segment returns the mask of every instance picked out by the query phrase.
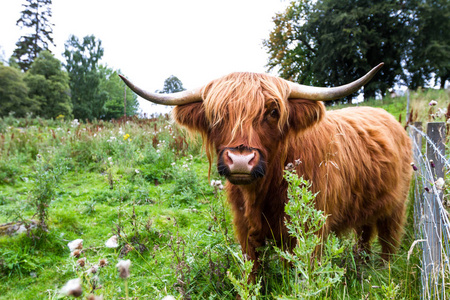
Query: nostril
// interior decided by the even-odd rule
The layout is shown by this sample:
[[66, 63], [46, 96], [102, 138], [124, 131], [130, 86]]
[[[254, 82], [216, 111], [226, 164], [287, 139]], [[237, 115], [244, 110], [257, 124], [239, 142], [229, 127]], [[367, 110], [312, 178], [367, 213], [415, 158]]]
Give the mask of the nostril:
[[230, 151], [228, 150], [226, 150], [225, 155], [225, 162], [230, 165], [233, 164], [233, 160], [231, 156], [230, 155]]
[[252, 165], [256, 158], [256, 153], [254, 152], [252, 152], [251, 156], [252, 154], [252, 156], [248, 162], [249, 165]]

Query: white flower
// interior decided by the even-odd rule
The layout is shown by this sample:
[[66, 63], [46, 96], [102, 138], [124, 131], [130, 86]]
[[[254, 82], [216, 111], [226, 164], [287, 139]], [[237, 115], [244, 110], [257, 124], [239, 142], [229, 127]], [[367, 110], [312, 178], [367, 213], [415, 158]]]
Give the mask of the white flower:
[[174, 165], [177, 163], [173, 162], [171, 164], [172, 166], [176, 166]]
[[80, 124], [78, 120], [79, 119], [74, 119], [71, 123], [71, 127], [76, 127], [80, 125]]
[[215, 186], [216, 181], [215, 180], [211, 180], [211, 181], [210, 185], [213, 186]]
[[105, 246], [109, 248], [117, 248], [119, 246], [118, 243], [118, 237], [117, 235], [113, 235], [112, 237], [108, 239], [105, 243]]
[[438, 181], [437, 179], [435, 183], [437, 189], [442, 190], [445, 183], [444, 179], [441, 177], [439, 179], [438, 177]]
[[128, 278], [130, 275], [129, 269], [131, 265], [131, 261], [129, 259], [127, 260], [121, 260], [117, 263], [116, 267], [117, 267], [120, 274], [118, 275], [122, 278]]
[[224, 188], [224, 187], [221, 183], [218, 187], [219, 190], [223, 190]]
[[75, 279], [70, 280], [62, 287], [61, 292], [61, 293], [66, 295], [69, 296], [80, 297], [82, 294], [81, 278], [77, 278]]
[[222, 185], [221, 180], [216, 180], [215, 182], [215, 186], [220, 187]]
[[141, 172], [137, 169], [135, 169], [135, 173], [138, 174]]
[[112, 157], [108, 157], [108, 161], [112, 161]]
[[78, 239], [74, 240], [68, 243], [68, 246], [71, 252], [75, 251], [77, 249], [82, 249], [83, 247], [83, 239]]
[[437, 101], [433, 100], [432, 99], [429, 103], [429, 106], [436, 106], [437, 105]]
[[164, 300], [176, 300], [176, 298], [175, 297], [171, 295], [168, 295], [163, 298], [161, 299]]

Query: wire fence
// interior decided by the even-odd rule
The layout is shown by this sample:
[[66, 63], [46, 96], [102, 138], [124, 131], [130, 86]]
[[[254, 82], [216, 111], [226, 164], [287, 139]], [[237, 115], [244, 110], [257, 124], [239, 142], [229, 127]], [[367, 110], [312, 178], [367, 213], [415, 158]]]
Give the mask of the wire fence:
[[[427, 133], [422, 132], [422, 123], [417, 122], [409, 126], [409, 133], [413, 142], [414, 160], [414, 207], [414, 222], [416, 242], [421, 250], [421, 261], [422, 299], [450, 299], [450, 265], [449, 261], [450, 249], [450, 228], [449, 215], [445, 206], [443, 189], [446, 175], [450, 173], [450, 160], [445, 155], [445, 122], [427, 123]], [[427, 144], [422, 144], [423, 140]]]

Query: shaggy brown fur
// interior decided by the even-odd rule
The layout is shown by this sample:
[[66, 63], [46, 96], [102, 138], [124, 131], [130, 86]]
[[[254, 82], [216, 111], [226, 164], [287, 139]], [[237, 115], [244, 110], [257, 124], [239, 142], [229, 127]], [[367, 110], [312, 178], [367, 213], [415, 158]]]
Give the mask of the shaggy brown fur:
[[267, 237], [290, 243], [284, 221], [285, 215], [284, 206], [287, 201], [287, 184], [282, 177], [284, 165], [299, 158], [302, 162], [297, 168], [298, 174], [311, 181], [313, 192], [319, 192], [316, 201], [316, 207], [328, 215], [324, 236], [331, 231], [341, 234], [352, 229], [359, 235], [359, 246], [368, 251], [372, 239], [377, 231], [384, 258], [395, 252], [401, 238], [405, 215], [406, 202], [412, 170], [410, 166], [412, 159], [410, 140], [401, 125], [389, 114], [383, 110], [366, 107], [345, 109], [327, 112], [321, 102], [297, 99], [288, 99], [289, 87], [277, 78], [262, 74], [244, 73], [235, 73], [210, 83], [203, 91], [203, 102], [177, 106], [174, 110], [174, 119], [192, 131], [198, 131], [203, 135], [210, 163], [214, 152], [219, 156], [226, 147], [246, 147], [259, 150], [266, 166], [265, 176], [255, 179], [251, 184], [239, 185], [227, 184], [228, 199], [232, 207], [237, 236], [245, 254], [255, 261], [254, 270], [258, 268], [258, 254], [255, 249], [263, 245]]

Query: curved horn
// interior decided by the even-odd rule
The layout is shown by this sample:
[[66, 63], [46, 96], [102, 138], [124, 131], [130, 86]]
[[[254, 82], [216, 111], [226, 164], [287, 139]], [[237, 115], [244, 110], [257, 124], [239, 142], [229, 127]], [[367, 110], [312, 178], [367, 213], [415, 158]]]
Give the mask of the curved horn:
[[127, 86], [137, 94], [143, 98], [157, 104], [168, 105], [172, 106], [177, 105], [181, 105], [190, 103], [194, 102], [198, 102], [202, 101], [201, 92], [201, 88], [194, 89], [170, 94], [162, 94], [147, 92], [136, 86], [130, 81], [122, 75], [119, 75], [121, 79], [125, 82]]
[[384, 63], [380, 63], [379, 65], [375, 67], [365, 75], [359, 79], [355, 81], [345, 85], [336, 87], [329, 88], [308, 86], [303, 85], [294, 83], [288, 81], [291, 91], [289, 98], [298, 98], [310, 100], [323, 101], [335, 100], [349, 95], [355, 92], [371, 80], [374, 75], [380, 70]]

